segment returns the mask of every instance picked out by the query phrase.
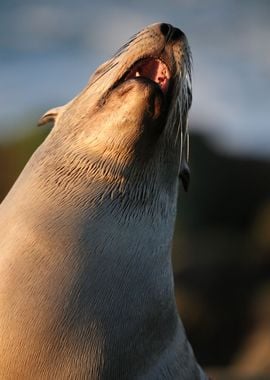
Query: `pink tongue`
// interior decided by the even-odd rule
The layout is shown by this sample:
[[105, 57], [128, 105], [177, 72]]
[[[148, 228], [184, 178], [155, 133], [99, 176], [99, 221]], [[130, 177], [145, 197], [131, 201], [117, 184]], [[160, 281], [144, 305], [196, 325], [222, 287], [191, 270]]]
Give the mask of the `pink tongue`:
[[136, 65], [127, 77], [127, 79], [133, 78], [137, 76], [136, 73], [139, 73], [139, 76], [147, 78], [157, 83], [165, 94], [168, 89], [169, 81], [169, 73], [165, 64], [158, 60], [150, 59], [149, 60], [139, 63]]

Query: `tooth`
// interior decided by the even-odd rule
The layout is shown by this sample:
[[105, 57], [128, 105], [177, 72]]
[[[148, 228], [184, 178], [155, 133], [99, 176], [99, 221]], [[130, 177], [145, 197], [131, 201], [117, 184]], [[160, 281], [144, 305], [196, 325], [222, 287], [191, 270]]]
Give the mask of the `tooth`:
[[140, 75], [139, 71], [137, 71], [135, 75], [135, 77], [139, 77]]

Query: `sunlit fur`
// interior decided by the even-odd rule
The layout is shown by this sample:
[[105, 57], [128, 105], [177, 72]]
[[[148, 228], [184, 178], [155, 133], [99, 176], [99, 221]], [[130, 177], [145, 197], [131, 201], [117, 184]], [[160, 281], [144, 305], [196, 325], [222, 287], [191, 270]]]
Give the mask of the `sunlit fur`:
[[[170, 254], [175, 220], [178, 189], [178, 174], [187, 153], [187, 115], [191, 100], [190, 52], [185, 36], [168, 42], [161, 32], [159, 23], [146, 28], [136, 35], [110, 60], [98, 68], [83, 91], [65, 106], [48, 111], [40, 121], [40, 125], [52, 119], [55, 124], [50, 134], [34, 154], [0, 207], [0, 379], [66, 379], [117, 380], [132, 379], [203, 380], [205, 376], [197, 364], [187, 339], [175, 305], [172, 267]], [[162, 58], [170, 68], [172, 84], [170, 91], [164, 97], [158, 88], [143, 80], [124, 80], [125, 74], [138, 59], [149, 56]]]
[[[55, 126], [51, 136], [53, 144], [57, 143], [59, 135], [59, 147], [65, 150], [63, 154], [71, 156], [74, 163], [82, 160], [87, 162], [87, 175], [91, 175], [91, 167], [94, 172], [94, 178], [107, 176], [114, 179], [114, 187], [117, 182], [121, 191], [129, 185], [128, 172], [139, 170], [132, 178], [139, 176], [160, 176], [162, 172], [156, 173], [160, 169], [169, 170], [176, 181], [175, 171], [171, 167], [157, 166], [156, 162], [171, 161], [171, 165], [179, 172], [180, 168], [180, 159], [185, 165], [188, 149], [187, 122], [188, 112], [191, 102], [191, 55], [186, 39], [166, 44], [166, 40], [159, 30], [159, 23], [143, 30], [137, 34], [114, 55], [112, 59], [100, 66], [92, 76], [88, 84], [78, 96], [60, 110], [55, 118]], [[144, 137], [145, 151], [136, 152], [136, 147], [142, 140], [139, 135], [143, 132], [134, 124], [142, 122], [138, 119], [145, 111], [148, 93], [142, 104], [138, 103], [142, 96], [141, 88], [132, 95], [132, 102], [129, 96], [124, 99], [117, 100], [114, 87], [137, 60], [146, 57], [158, 57], [165, 55], [170, 64], [174, 85], [170, 96], [169, 109], [164, 119], [153, 120], [152, 124], [157, 124], [154, 128], [162, 130], [162, 135], [155, 139], [150, 136]], [[148, 170], [145, 156], [144, 167], [130, 164], [132, 160], [138, 161], [138, 154], [144, 155], [154, 148], [152, 157], [147, 157], [147, 164], [151, 165], [152, 160], [155, 169]], [[123, 117], [124, 113], [131, 113], [138, 120], [127, 120], [127, 133], [119, 132], [119, 125], [124, 123]], [[148, 181], [150, 186], [156, 182], [156, 178]], [[148, 190], [153, 194], [153, 188]], [[108, 119], [106, 125], [105, 114]], [[70, 162], [67, 158], [70, 171]], [[114, 193], [118, 189], [114, 188]]]

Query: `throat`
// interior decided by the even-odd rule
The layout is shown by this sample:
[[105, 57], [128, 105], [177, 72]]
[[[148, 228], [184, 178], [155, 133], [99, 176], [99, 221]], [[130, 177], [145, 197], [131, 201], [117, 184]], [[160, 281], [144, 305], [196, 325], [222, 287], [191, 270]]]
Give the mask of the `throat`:
[[[80, 251], [75, 253], [80, 258], [79, 271], [74, 273], [76, 283], [75, 288], [81, 289], [81, 294], [86, 296], [82, 301], [87, 314], [95, 310], [98, 320], [103, 320], [105, 326], [115, 331], [118, 324], [120, 329], [126, 328], [130, 335], [136, 330], [154, 321], [158, 324], [169, 316], [163, 313], [175, 314], [173, 276], [170, 251], [173, 230], [164, 220], [154, 226], [151, 214], [138, 221], [136, 214], [128, 220], [119, 218], [119, 214], [123, 212], [120, 205], [110, 210], [109, 206], [105, 203], [99, 210], [99, 214], [94, 217], [87, 227], [80, 231]], [[121, 335], [116, 332], [115, 340]], [[162, 230], [159, 224], [163, 223]]]
[[[87, 318], [97, 320], [104, 337], [104, 357], [109, 359], [110, 367], [103, 370], [108, 372], [108, 378], [114, 373], [128, 369], [132, 372], [144, 367], [146, 358], [150, 367], [152, 360], [160, 355], [170, 344], [177, 331], [179, 322], [174, 299], [173, 278], [169, 251], [154, 250], [150, 245], [143, 248], [139, 241], [135, 244], [135, 237], [126, 241], [119, 251], [119, 242], [123, 237], [118, 235], [118, 239], [109, 239], [109, 244], [100, 251], [98, 256], [93, 256], [89, 261], [88, 267], [84, 266], [83, 273], [80, 273], [79, 280], [85, 279], [84, 283], [79, 285], [82, 294], [89, 295], [80, 301], [84, 303], [84, 308], [78, 307], [79, 310], [84, 310], [80, 317], [83, 321]], [[134, 357], [136, 357], [136, 368], [134, 368]], [[90, 285], [88, 279], [92, 279]], [[125, 367], [121, 366], [124, 361]]]

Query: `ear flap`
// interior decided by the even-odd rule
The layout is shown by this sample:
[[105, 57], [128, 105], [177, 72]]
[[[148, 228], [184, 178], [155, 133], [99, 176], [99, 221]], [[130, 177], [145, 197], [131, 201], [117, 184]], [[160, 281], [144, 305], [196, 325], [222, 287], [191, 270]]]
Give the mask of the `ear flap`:
[[183, 186], [185, 191], [187, 191], [189, 186], [190, 178], [190, 171], [188, 163], [189, 159], [189, 143], [188, 124], [188, 120], [186, 120], [186, 124], [184, 129], [181, 133], [181, 157], [179, 173], [179, 177], [182, 181]]
[[60, 106], [49, 110], [40, 118], [37, 124], [39, 126], [45, 125], [46, 124], [50, 122], [56, 123], [55, 122], [58, 116], [61, 112], [63, 108], [64, 107]]

